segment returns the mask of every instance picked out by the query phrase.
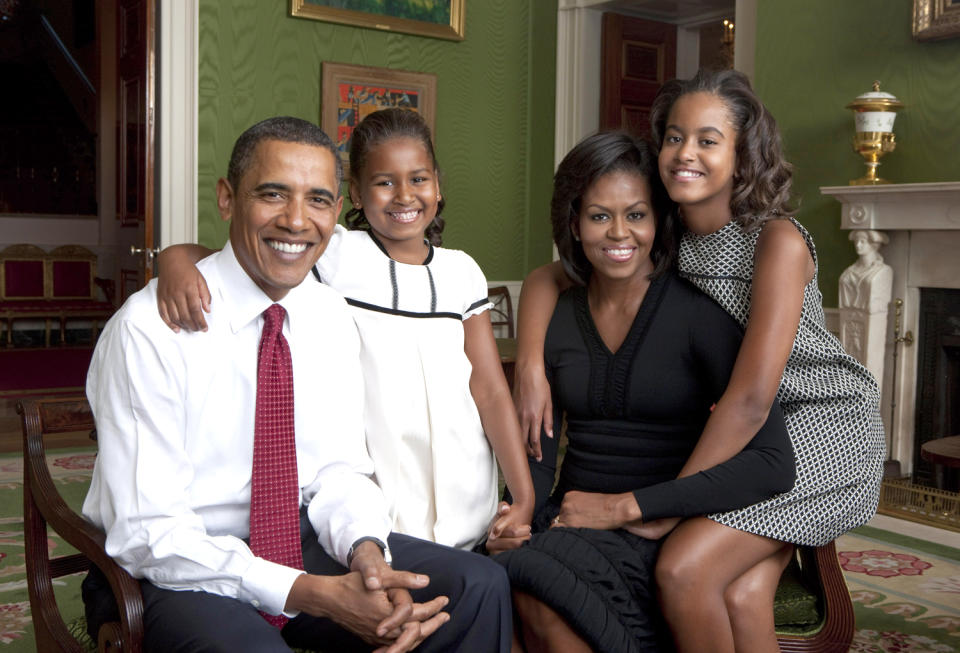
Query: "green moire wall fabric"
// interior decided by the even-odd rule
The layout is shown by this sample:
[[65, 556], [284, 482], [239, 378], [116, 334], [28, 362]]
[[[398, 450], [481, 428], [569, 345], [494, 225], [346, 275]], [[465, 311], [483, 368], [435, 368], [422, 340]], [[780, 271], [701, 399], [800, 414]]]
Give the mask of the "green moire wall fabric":
[[820, 186], [844, 185], [863, 175], [866, 169], [861, 158], [852, 151], [853, 113], [843, 107], [859, 94], [869, 91], [874, 80], [906, 104], [895, 120], [896, 150], [881, 159], [880, 175], [896, 183], [960, 181], [960, 38], [931, 42], [914, 42], [911, 33], [912, 2], [904, 0], [811, 0], [801, 3], [785, 0], [758, 1], [755, 87], [781, 127], [788, 158], [795, 166], [795, 190], [802, 201], [798, 218], [814, 235], [821, 261], [820, 283], [826, 306], [836, 306], [839, 274], [857, 258], [845, 232], [839, 229], [840, 205], [834, 198], [819, 194]]
[[214, 190], [216, 180], [225, 173], [233, 141], [248, 126], [271, 115], [289, 115], [320, 122], [321, 62], [328, 61], [435, 73], [439, 76], [435, 144], [442, 171], [442, 189], [447, 201], [444, 245], [468, 251], [477, 261], [489, 279], [520, 279], [532, 268], [551, 259], [549, 204], [553, 169], [556, 0], [467, 0], [465, 40], [460, 42], [385, 32], [290, 17], [288, 1], [201, 0], [199, 46], [199, 242], [217, 248], [227, 240], [227, 228], [217, 214]]

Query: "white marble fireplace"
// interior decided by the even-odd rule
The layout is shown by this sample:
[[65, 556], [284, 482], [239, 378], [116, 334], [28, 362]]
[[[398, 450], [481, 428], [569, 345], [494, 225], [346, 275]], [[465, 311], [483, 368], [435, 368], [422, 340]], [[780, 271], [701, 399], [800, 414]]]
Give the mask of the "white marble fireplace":
[[[893, 268], [892, 302], [887, 315], [882, 361], [874, 360], [871, 369], [880, 368], [879, 378], [882, 388], [881, 410], [888, 433], [891, 458], [901, 463], [903, 473], [911, 473], [914, 459], [918, 357], [916, 340], [919, 336], [920, 288], [939, 288], [960, 289], [960, 182], [821, 187], [821, 193], [835, 197], [842, 205], [841, 228], [847, 230], [877, 230], [889, 236], [889, 243], [880, 250], [886, 263]], [[907, 337], [907, 342], [894, 343], [895, 308], [893, 302], [901, 299], [900, 334]], [[894, 346], [897, 354], [894, 366]]]

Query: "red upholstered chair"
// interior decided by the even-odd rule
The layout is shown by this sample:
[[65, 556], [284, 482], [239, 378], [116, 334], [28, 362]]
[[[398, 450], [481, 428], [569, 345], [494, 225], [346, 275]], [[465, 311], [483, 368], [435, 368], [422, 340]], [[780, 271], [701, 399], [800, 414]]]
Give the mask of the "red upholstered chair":
[[[59, 312], [61, 344], [65, 342], [66, 323], [68, 319], [83, 319], [92, 321], [93, 338], [95, 342], [99, 321], [108, 319], [114, 310], [114, 281], [96, 277], [97, 256], [86, 248], [75, 245], [66, 245], [54, 249], [45, 256], [45, 268], [47, 283], [47, 296], [55, 310]], [[105, 301], [99, 298], [98, 289], [103, 291]]]
[[[80, 319], [93, 322], [92, 333], [95, 341], [99, 323], [109, 318], [114, 311], [114, 281], [95, 277], [97, 256], [86, 248], [74, 245], [59, 247], [48, 253], [33, 245], [13, 245], [0, 252], [0, 318], [7, 328], [6, 345], [12, 345], [12, 323], [18, 319], [45, 320], [45, 345], [50, 346], [51, 320], [57, 320], [60, 328], [60, 343], [64, 344], [67, 320]], [[100, 299], [101, 290], [105, 299]]]
[[44, 260], [46, 253], [37, 246], [26, 244], [8, 246], [0, 254], [0, 316], [6, 326], [6, 345], [12, 344], [12, 322], [24, 308], [30, 309], [41, 306], [45, 296]]

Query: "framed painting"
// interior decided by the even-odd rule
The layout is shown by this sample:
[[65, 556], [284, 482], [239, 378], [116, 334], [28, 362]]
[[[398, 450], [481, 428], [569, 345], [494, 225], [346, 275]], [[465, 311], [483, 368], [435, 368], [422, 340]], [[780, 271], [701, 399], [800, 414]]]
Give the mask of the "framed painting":
[[352, 131], [367, 114], [384, 108], [397, 107], [420, 113], [434, 135], [437, 78], [436, 74], [327, 62], [322, 62], [321, 127], [335, 142], [343, 162], [345, 178], [349, 175], [348, 157]]
[[917, 40], [923, 41], [936, 40], [960, 36], [960, 0], [914, 0], [913, 5], [912, 30], [913, 37]]
[[466, 0], [290, 0], [291, 15], [294, 16], [354, 26], [453, 40], [464, 40], [464, 13]]

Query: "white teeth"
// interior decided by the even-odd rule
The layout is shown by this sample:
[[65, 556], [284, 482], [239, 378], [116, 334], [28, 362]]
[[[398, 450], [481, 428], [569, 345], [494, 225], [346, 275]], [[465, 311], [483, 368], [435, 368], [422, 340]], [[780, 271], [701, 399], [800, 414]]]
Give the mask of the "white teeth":
[[679, 177], [684, 177], [688, 178], [699, 177], [703, 174], [695, 171], [685, 170], [676, 170], [674, 174]]
[[632, 248], [622, 249], [608, 249], [604, 250], [609, 254], [615, 257], [625, 257], [630, 255], [634, 251]]
[[307, 243], [287, 243], [274, 240], [267, 240], [268, 245], [274, 249], [283, 253], [296, 254], [302, 253], [307, 247]]
[[393, 212], [390, 214], [393, 218], [395, 220], [402, 222], [411, 222], [415, 220], [419, 214], [419, 210], [410, 210], [412, 211], [397, 212]]

